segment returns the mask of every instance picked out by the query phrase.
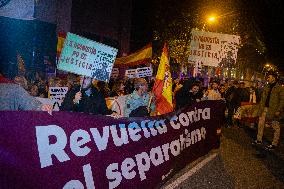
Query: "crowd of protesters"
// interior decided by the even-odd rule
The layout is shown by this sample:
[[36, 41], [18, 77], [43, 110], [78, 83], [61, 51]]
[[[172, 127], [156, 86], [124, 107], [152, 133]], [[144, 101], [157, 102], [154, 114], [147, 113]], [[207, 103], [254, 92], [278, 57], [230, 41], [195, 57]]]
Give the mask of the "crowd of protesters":
[[[88, 77], [81, 77], [74, 74], [69, 74], [64, 77], [51, 77], [47, 79], [40, 74], [36, 73], [34, 78], [28, 80], [22, 75], [16, 76], [13, 80], [9, 82], [12, 86], [3, 85], [3, 75], [0, 83], [1, 93], [1, 110], [5, 110], [9, 109], [16, 110], [43, 110], [50, 111], [50, 107], [41, 106], [30, 96], [37, 97], [48, 98], [49, 87], [68, 87], [68, 91], [62, 104], [59, 110], [66, 111], [71, 111], [105, 115], [115, 115], [117, 113], [107, 108], [105, 98], [126, 95], [124, 114], [125, 117], [139, 117], [155, 115], [155, 97], [151, 91], [155, 81], [153, 78], [140, 78], [134, 79], [127, 78], [115, 79], [111, 79], [108, 83], [94, 80]], [[174, 112], [184, 107], [206, 100], [222, 100], [226, 105], [226, 116], [225, 127], [240, 126], [246, 123], [240, 121], [244, 116], [258, 118], [249, 123], [250, 127], [258, 127], [258, 134], [257, 139], [253, 144], [260, 144], [262, 140], [264, 125], [270, 122], [275, 131], [273, 142], [268, 148], [273, 149], [278, 145], [280, 130], [280, 124], [279, 122], [284, 105], [284, 92], [283, 87], [279, 84], [276, 74], [272, 73], [267, 75], [269, 79], [265, 82], [257, 81], [248, 83], [243, 81], [231, 80], [225, 80], [211, 79], [207, 87], [202, 78], [191, 78], [175, 79], [172, 86]], [[9, 107], [4, 105], [8, 97], [11, 97], [11, 90], [18, 94], [22, 95], [23, 98], [17, 98], [17, 101], [23, 101], [23, 103], [17, 107]], [[245, 112], [249, 109], [241, 107], [249, 107], [252, 113], [248, 116]], [[241, 106], [246, 104], [251, 106]]]

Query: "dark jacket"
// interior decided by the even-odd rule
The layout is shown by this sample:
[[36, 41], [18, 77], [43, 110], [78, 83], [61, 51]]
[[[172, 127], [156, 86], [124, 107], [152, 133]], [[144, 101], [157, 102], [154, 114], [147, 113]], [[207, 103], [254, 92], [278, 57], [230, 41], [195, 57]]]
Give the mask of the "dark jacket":
[[239, 88], [239, 91], [238, 91], [240, 95], [240, 101], [243, 102], [248, 102], [250, 97], [249, 90], [246, 88]]
[[196, 99], [198, 99], [197, 93], [195, 96], [193, 93], [186, 91], [182, 90], [178, 90], [180, 91], [177, 91], [175, 98], [176, 101], [176, 105], [175, 109], [177, 110], [188, 105], [192, 105], [196, 103], [197, 102]]
[[[270, 96], [268, 109], [267, 118], [271, 119], [275, 119], [275, 112], [282, 112], [284, 107], [284, 90], [282, 86], [278, 83], [272, 88], [272, 90]], [[267, 98], [269, 91], [269, 86], [266, 86], [263, 91], [261, 97], [260, 105], [259, 110], [259, 114], [260, 116], [265, 107], [266, 98]]]
[[84, 90], [81, 90], [82, 94], [82, 97], [78, 104], [74, 104], [73, 100], [76, 94], [76, 93], [80, 91], [80, 86], [75, 86], [69, 91], [68, 91], [60, 108], [61, 111], [69, 111], [80, 112], [91, 113], [96, 115], [98, 114], [105, 115], [110, 114], [113, 112], [107, 108], [106, 102], [102, 94], [95, 87], [91, 87], [91, 95], [89, 96], [86, 95]]
[[229, 88], [228, 89], [225, 94], [225, 98], [227, 103], [231, 103], [229, 104], [233, 106], [239, 107], [241, 102], [241, 97], [240, 93], [239, 88], [234, 87], [236, 86], [232, 86]]
[[182, 86], [176, 93], [174, 98], [175, 100], [175, 110], [177, 110], [188, 105], [192, 105], [192, 104], [196, 103], [197, 95], [194, 95], [190, 92], [189, 92], [191, 88], [195, 81], [195, 79], [194, 78], [190, 78], [182, 81]]

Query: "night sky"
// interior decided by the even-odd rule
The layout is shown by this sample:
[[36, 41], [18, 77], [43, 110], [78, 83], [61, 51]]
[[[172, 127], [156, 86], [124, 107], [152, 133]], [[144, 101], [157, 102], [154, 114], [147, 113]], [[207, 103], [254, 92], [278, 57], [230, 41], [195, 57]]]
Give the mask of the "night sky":
[[181, 2], [182, 3], [198, 9], [200, 5], [206, 6], [207, 10], [217, 8], [221, 10], [229, 7], [241, 12], [245, 11], [247, 15], [240, 15], [254, 20], [255, 23], [264, 43], [265, 43], [267, 50], [264, 55], [267, 62], [276, 65], [283, 73], [284, 69], [284, 33], [282, 28], [284, 28], [284, 2], [281, 0], [225, 0], [177, 0], [173, 1], [167, 0], [162, 1], [158, 0], [149, 1], [149, 0], [142, 1], [134, 0], [133, 3], [133, 10], [132, 21], [133, 25], [132, 32], [131, 49], [137, 49], [151, 40], [152, 34], [153, 22], [156, 6], [164, 6], [166, 15], [167, 6], [173, 7], [179, 7]]
[[273, 1], [265, 0], [260, 0], [258, 1], [254, 1], [252, 6], [254, 5], [252, 13], [255, 17], [256, 22], [258, 25], [264, 37], [265, 43], [267, 47], [267, 55], [268, 61], [278, 66], [280, 70], [284, 71], [284, 36], [283, 32], [284, 24], [284, 5], [283, 1], [279, 0], [271, 0]]

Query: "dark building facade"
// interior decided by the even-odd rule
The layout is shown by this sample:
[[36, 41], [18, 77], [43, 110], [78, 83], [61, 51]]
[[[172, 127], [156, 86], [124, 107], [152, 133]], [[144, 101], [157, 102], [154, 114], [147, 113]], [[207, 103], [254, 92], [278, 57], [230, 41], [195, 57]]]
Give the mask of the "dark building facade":
[[105, 44], [119, 49], [118, 56], [122, 56], [124, 53], [128, 54], [130, 50], [131, 19], [132, 5], [132, 0], [92, 0], [73, 0], [72, 4], [71, 23], [71, 32]]

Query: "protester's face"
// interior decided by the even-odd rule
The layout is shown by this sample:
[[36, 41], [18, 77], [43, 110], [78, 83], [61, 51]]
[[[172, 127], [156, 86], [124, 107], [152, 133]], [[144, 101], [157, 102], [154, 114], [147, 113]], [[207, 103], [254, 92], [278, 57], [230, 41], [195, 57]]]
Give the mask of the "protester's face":
[[90, 77], [84, 77], [86, 78], [81, 78], [82, 88], [85, 89], [89, 89], [87, 88], [91, 87], [92, 83], [92, 78]]
[[199, 87], [197, 86], [193, 86], [191, 90], [193, 94], [195, 94], [199, 91]]
[[31, 89], [31, 95], [33, 96], [37, 96], [38, 92], [38, 88], [35, 84]]
[[67, 82], [66, 87], [67, 85], [68, 89], [71, 89], [73, 85], [73, 83], [71, 82]]
[[217, 83], [213, 83], [212, 85], [212, 89], [217, 90], [218, 88], [218, 84]]
[[120, 90], [124, 90], [125, 86], [123, 83], [121, 83], [119, 89]]
[[270, 75], [267, 77], [267, 80], [270, 85], [271, 84], [275, 82], [276, 80], [274, 76]]
[[143, 94], [147, 93], [148, 91], [148, 87], [147, 83], [143, 83], [145, 84], [141, 85], [140, 89], [141, 88]]
[[224, 92], [225, 90], [225, 86], [221, 86], [220, 89], [221, 92]]

